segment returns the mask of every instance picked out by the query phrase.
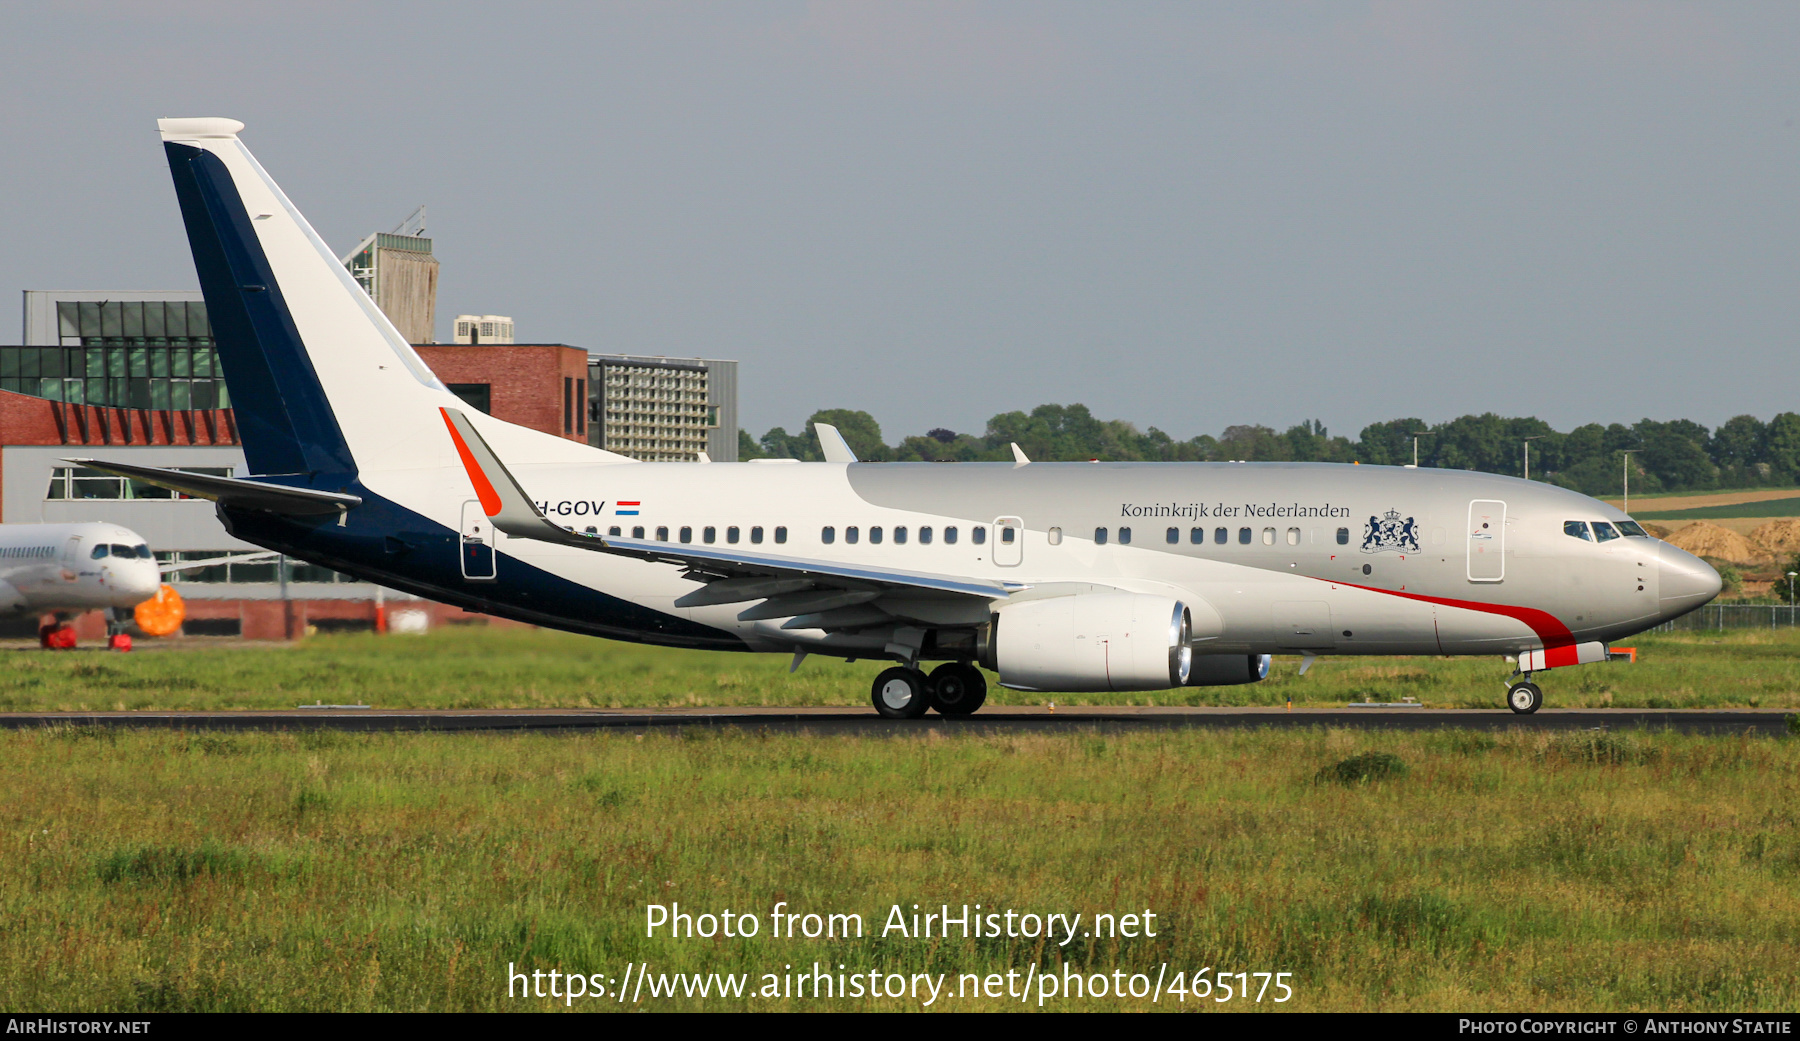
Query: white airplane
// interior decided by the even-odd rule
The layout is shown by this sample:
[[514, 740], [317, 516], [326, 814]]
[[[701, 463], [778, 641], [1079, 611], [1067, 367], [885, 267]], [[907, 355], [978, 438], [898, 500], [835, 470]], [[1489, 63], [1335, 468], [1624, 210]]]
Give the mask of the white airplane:
[[159, 567], [144, 539], [124, 527], [104, 522], [60, 524], [0, 524], [0, 615], [78, 612], [94, 609], [127, 610], [157, 594], [160, 584]]
[[162, 119], [159, 126], [253, 479], [211, 477], [87, 459], [78, 463], [216, 501], [224, 525], [239, 539], [386, 585], [491, 614], [617, 639], [725, 650], [891, 660], [870, 693], [881, 715], [968, 714], [986, 699], [985, 666], [1008, 688], [1041, 692], [1146, 690], [1258, 681], [1275, 654], [1485, 654], [1517, 661], [1506, 703], [1523, 714], [1542, 704], [1533, 672], [1607, 659], [1606, 643], [1696, 608], [1718, 594], [1720, 577], [1701, 560], [1649, 536], [1618, 509], [1564, 489], [1482, 473], [1323, 464], [1038, 464], [1016, 452], [1015, 464], [859, 464], [831, 427], [819, 427], [826, 463], [648, 464], [468, 411], [424, 365], [240, 141], [234, 119]]

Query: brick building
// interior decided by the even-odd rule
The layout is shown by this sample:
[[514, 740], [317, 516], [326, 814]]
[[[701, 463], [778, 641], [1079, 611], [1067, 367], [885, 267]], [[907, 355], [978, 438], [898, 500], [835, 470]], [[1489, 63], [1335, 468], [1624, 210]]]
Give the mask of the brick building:
[[426, 344], [413, 346], [418, 355], [447, 386], [475, 408], [506, 421], [588, 443], [587, 408], [589, 365], [585, 349], [558, 344], [504, 344], [462, 345]]

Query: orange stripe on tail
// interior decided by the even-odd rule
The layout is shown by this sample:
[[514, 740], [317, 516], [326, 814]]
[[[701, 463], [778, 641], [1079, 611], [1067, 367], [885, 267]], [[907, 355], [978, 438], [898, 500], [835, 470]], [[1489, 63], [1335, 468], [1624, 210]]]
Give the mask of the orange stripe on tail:
[[490, 517], [498, 515], [502, 507], [501, 498], [477, 462], [465, 441], [458, 431], [447, 410], [439, 408], [470, 480], [486, 514]]

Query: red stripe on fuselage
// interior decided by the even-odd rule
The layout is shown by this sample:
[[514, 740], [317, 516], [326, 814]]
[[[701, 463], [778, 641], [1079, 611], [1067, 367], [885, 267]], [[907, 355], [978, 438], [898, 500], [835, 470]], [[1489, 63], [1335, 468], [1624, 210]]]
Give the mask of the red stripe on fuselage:
[[459, 455], [485, 512], [490, 517], [496, 516], [502, 508], [501, 498], [481, 469], [445, 408], [439, 408]]
[[1325, 582], [1442, 606], [1454, 607], [1512, 618], [1528, 626], [1543, 642], [1546, 655], [1546, 668], [1563, 667], [1579, 664], [1574, 636], [1565, 624], [1548, 612], [1539, 609], [1500, 604], [1492, 604], [1387, 590], [1338, 580], [1316, 579]]

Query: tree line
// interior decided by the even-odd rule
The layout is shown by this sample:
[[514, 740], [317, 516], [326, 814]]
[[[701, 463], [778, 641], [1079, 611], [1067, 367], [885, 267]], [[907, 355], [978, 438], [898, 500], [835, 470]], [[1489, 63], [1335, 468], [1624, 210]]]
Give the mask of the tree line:
[[938, 428], [887, 445], [877, 422], [863, 410], [827, 409], [816, 412], [796, 434], [776, 426], [758, 439], [740, 430], [740, 458], [790, 458], [816, 461], [823, 458], [812, 423], [835, 424], [859, 458], [868, 461], [1012, 461], [1010, 443], [1017, 443], [1033, 461], [1303, 461], [1399, 465], [1412, 463], [1415, 431], [1419, 466], [1521, 475], [1524, 439], [1531, 438], [1531, 477], [1597, 496], [1620, 492], [1623, 466], [1630, 465], [1632, 491], [1655, 492], [1800, 484], [1800, 413], [1784, 412], [1767, 421], [1740, 414], [1713, 430], [1689, 420], [1641, 420], [1633, 425], [1589, 423], [1561, 433], [1535, 417], [1511, 418], [1489, 413], [1463, 416], [1433, 425], [1412, 417], [1369, 424], [1355, 439], [1332, 434], [1315, 419], [1280, 432], [1262, 425], [1229, 425], [1216, 437], [1204, 434], [1181, 442], [1153, 426], [1142, 432], [1128, 421], [1097, 419], [1084, 404], [1048, 405], [993, 416], [981, 435]]

